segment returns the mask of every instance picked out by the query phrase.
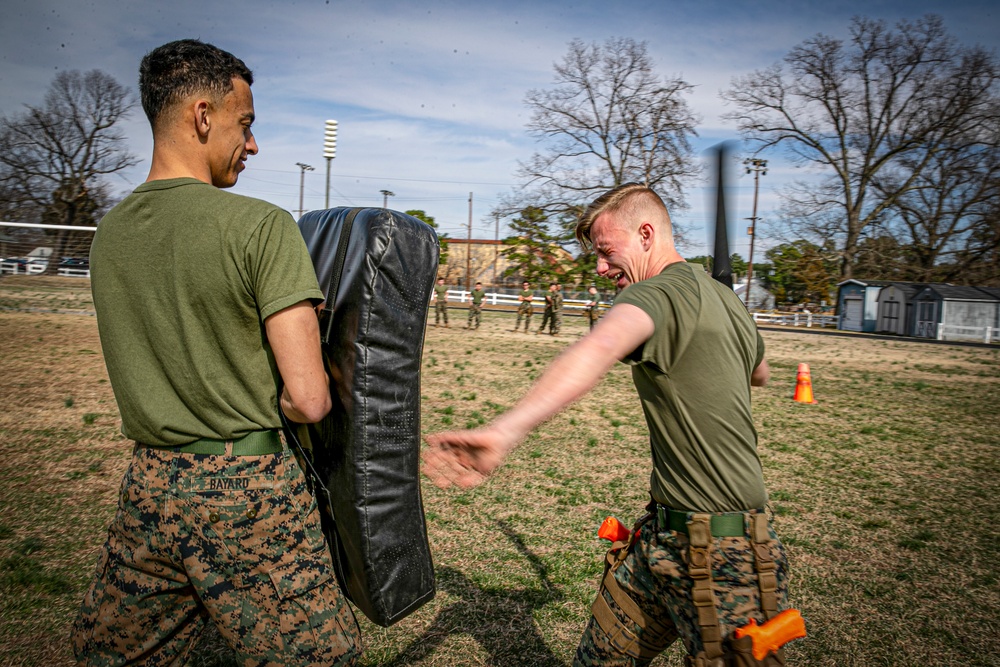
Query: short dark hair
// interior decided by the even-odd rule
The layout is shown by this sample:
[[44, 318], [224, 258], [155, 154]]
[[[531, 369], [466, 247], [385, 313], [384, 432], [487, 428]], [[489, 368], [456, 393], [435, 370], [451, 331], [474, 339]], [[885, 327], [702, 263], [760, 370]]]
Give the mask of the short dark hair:
[[195, 39], [185, 39], [164, 44], [146, 54], [140, 64], [139, 88], [143, 110], [154, 128], [165, 110], [188, 96], [200, 92], [212, 93], [217, 99], [223, 97], [233, 89], [232, 79], [236, 77], [243, 79], [250, 86], [253, 82], [253, 74], [243, 61], [223, 50]]

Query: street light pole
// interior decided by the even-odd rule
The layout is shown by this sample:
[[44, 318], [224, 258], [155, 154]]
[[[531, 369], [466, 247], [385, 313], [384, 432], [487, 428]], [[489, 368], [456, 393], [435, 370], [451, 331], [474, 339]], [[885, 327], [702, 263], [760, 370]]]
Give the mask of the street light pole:
[[325, 201], [325, 208], [329, 209], [330, 181], [330, 177], [332, 160], [335, 156], [336, 150], [337, 130], [338, 122], [335, 120], [326, 120], [325, 125], [324, 148], [324, 156], [327, 162]]
[[747, 174], [754, 172], [754, 188], [753, 211], [752, 216], [748, 219], [752, 222], [748, 231], [750, 238], [750, 243], [747, 276], [746, 305], [749, 311], [751, 305], [751, 284], [753, 268], [753, 260], [754, 244], [756, 233], [756, 227], [758, 219], [757, 214], [759, 179], [760, 175], [766, 175], [767, 161], [763, 159], [755, 158], [749, 158], [744, 160]]
[[467, 290], [471, 292], [471, 252], [472, 220], [473, 200], [473, 193], [469, 192], [469, 216], [468, 223], [467, 246], [466, 288]]
[[307, 164], [299, 162], [295, 164], [301, 169], [300, 178], [300, 197], [299, 218], [304, 212], [304, 175], [306, 171], [314, 171], [313, 167]]
[[388, 197], [395, 196], [395, 193], [386, 189], [384, 189], [379, 192], [383, 195], [383, 208], [387, 208]]

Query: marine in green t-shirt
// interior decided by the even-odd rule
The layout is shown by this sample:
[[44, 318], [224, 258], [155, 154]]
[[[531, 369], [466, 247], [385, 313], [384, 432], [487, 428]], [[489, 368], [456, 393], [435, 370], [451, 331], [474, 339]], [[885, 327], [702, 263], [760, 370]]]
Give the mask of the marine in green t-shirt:
[[530, 327], [530, 322], [533, 312], [533, 308], [532, 304], [534, 296], [534, 292], [530, 288], [530, 284], [527, 280], [522, 283], [522, 290], [518, 296], [519, 304], [517, 312], [517, 317], [514, 332], [520, 331], [520, 325], [523, 317], [525, 324], [524, 332], [528, 334]]
[[651, 493], [659, 502], [670, 507], [729, 512], [763, 507], [767, 499], [756, 445], [757, 437], [750, 408], [750, 382], [726, 381], [730, 378], [747, 378], [763, 359], [765, 346], [745, 308], [730, 288], [712, 279], [700, 266], [680, 262], [667, 265], [659, 275], [624, 288], [614, 304], [630, 304], [643, 310], [656, 325], [653, 335], [624, 360], [632, 366], [632, 377], [640, 397], [649, 430], [653, 456]]
[[564, 298], [561, 284], [557, 284], [556, 289], [552, 297], [552, 335], [557, 335], [561, 332]]
[[[470, 304], [466, 329], [478, 329], [480, 325], [481, 317], [482, 304], [487, 293], [482, 288], [482, 282], [476, 282], [475, 287], [470, 293]], [[473, 320], [475, 320], [475, 324], [473, 327]]]
[[600, 296], [595, 286], [591, 286], [586, 294], [582, 297], [587, 301], [585, 309], [585, 313], [589, 324], [589, 329], [593, 329], [600, 316]]
[[[652, 453], [651, 502], [640, 529], [624, 547], [615, 549], [573, 664], [632, 664], [637, 655], [648, 661], [682, 637], [690, 664], [730, 664], [738, 653], [728, 640], [737, 627], [767, 621], [787, 606], [787, 559], [763, 506], [767, 501], [751, 408], [751, 386], [764, 386], [769, 376], [763, 342], [744, 306], [734, 292], [685, 262], [674, 247], [670, 218], [660, 197], [648, 187], [630, 182], [602, 195], [587, 209], [576, 229], [581, 246], [595, 248], [598, 274], [616, 283], [621, 294], [599, 325], [556, 358], [514, 407], [481, 429], [428, 435], [423, 472], [439, 486], [473, 487], [495, 472], [508, 454], [532, 430], [587, 393], [619, 359], [629, 363], [649, 429]], [[635, 640], [635, 627], [643, 628], [641, 643]]]
[[[79, 665], [175, 664], [190, 652], [207, 623], [218, 627], [239, 662], [280, 665], [355, 663], [361, 651], [360, 632], [335, 576], [318, 506], [297, 457], [279, 431], [283, 419], [300, 424], [319, 422], [333, 405], [315, 306], [323, 299], [305, 242], [290, 214], [269, 203], [221, 191], [236, 184], [248, 158], [257, 153], [251, 70], [235, 56], [198, 40], [184, 38], [147, 52], [139, 68], [140, 97], [152, 131], [153, 148], [147, 180], [101, 219], [91, 249], [91, 283], [101, 344], [126, 437], [136, 440], [115, 500], [117, 507], [74, 624], [70, 644]], [[308, 595], [308, 609], [289, 606], [290, 597]], [[268, 631], [248, 631], [247, 620]]]
[[432, 302], [435, 306], [435, 327], [439, 326], [442, 320], [445, 327], [449, 327], [448, 320], [447, 297], [448, 289], [443, 278], [439, 278], [434, 288], [432, 296]]
[[544, 295], [544, 299], [545, 303], [543, 311], [542, 323], [535, 334], [542, 334], [547, 326], [551, 335], [555, 335], [554, 313], [555, 295], [557, 287], [557, 283], [553, 282], [549, 284], [548, 290]]
[[261, 322], [270, 316], [301, 301], [321, 302], [323, 298], [301, 233], [288, 213], [267, 202], [233, 194], [192, 178], [174, 178], [144, 183], [102, 219], [91, 249], [92, 288], [103, 350], [111, 382], [121, 414], [123, 433], [130, 439], [154, 446], [180, 445], [203, 438], [224, 439], [281, 427], [277, 400], [280, 377]]

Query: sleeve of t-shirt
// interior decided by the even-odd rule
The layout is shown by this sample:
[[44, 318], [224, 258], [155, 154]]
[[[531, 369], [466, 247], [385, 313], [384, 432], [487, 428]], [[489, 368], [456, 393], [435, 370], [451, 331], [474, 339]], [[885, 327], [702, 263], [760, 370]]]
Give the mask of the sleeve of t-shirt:
[[753, 368], [756, 369], [760, 364], [763, 360], [765, 355], [765, 345], [763, 339], [760, 334], [758, 329], [756, 332], [757, 346], [755, 359]]
[[674, 360], [686, 345], [683, 322], [688, 320], [681, 312], [687, 309], [682, 299], [678, 300], [673, 294], [646, 280], [629, 286], [615, 299], [615, 305], [626, 303], [641, 308], [654, 322], [654, 333], [645, 343], [622, 360], [631, 365], [642, 363], [651, 364], [664, 373], [668, 373]]
[[319, 287], [314, 267], [299, 228], [287, 212], [277, 209], [267, 215], [256, 229], [247, 246], [247, 259], [254, 292], [261, 320], [295, 304], [307, 300], [316, 305], [323, 301], [323, 294]]

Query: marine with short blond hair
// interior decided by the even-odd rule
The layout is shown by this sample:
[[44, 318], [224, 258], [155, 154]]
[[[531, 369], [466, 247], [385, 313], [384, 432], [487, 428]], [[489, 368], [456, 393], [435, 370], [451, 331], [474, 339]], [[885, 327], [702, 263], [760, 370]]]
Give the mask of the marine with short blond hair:
[[688, 667], [783, 665], [772, 652], [759, 661], [733, 637], [736, 627], [769, 619], [787, 606], [787, 560], [764, 508], [767, 500], [751, 407], [751, 386], [763, 386], [770, 377], [762, 338], [735, 292], [683, 260], [674, 247], [670, 218], [661, 198], [652, 189], [635, 183], [617, 187], [593, 201], [576, 228], [579, 242], [597, 252], [597, 273], [615, 282], [621, 293], [612, 307], [591, 332], [566, 349], [513, 408], [482, 429], [432, 434], [424, 458], [424, 472], [439, 486], [471, 487], [483, 482], [530, 431], [587, 393], [619, 359], [630, 365], [649, 431], [652, 456], [649, 510], [628, 542], [615, 544], [608, 556], [608, 566], [573, 665], [633, 666], [647, 663], [680, 637], [688, 651]]

